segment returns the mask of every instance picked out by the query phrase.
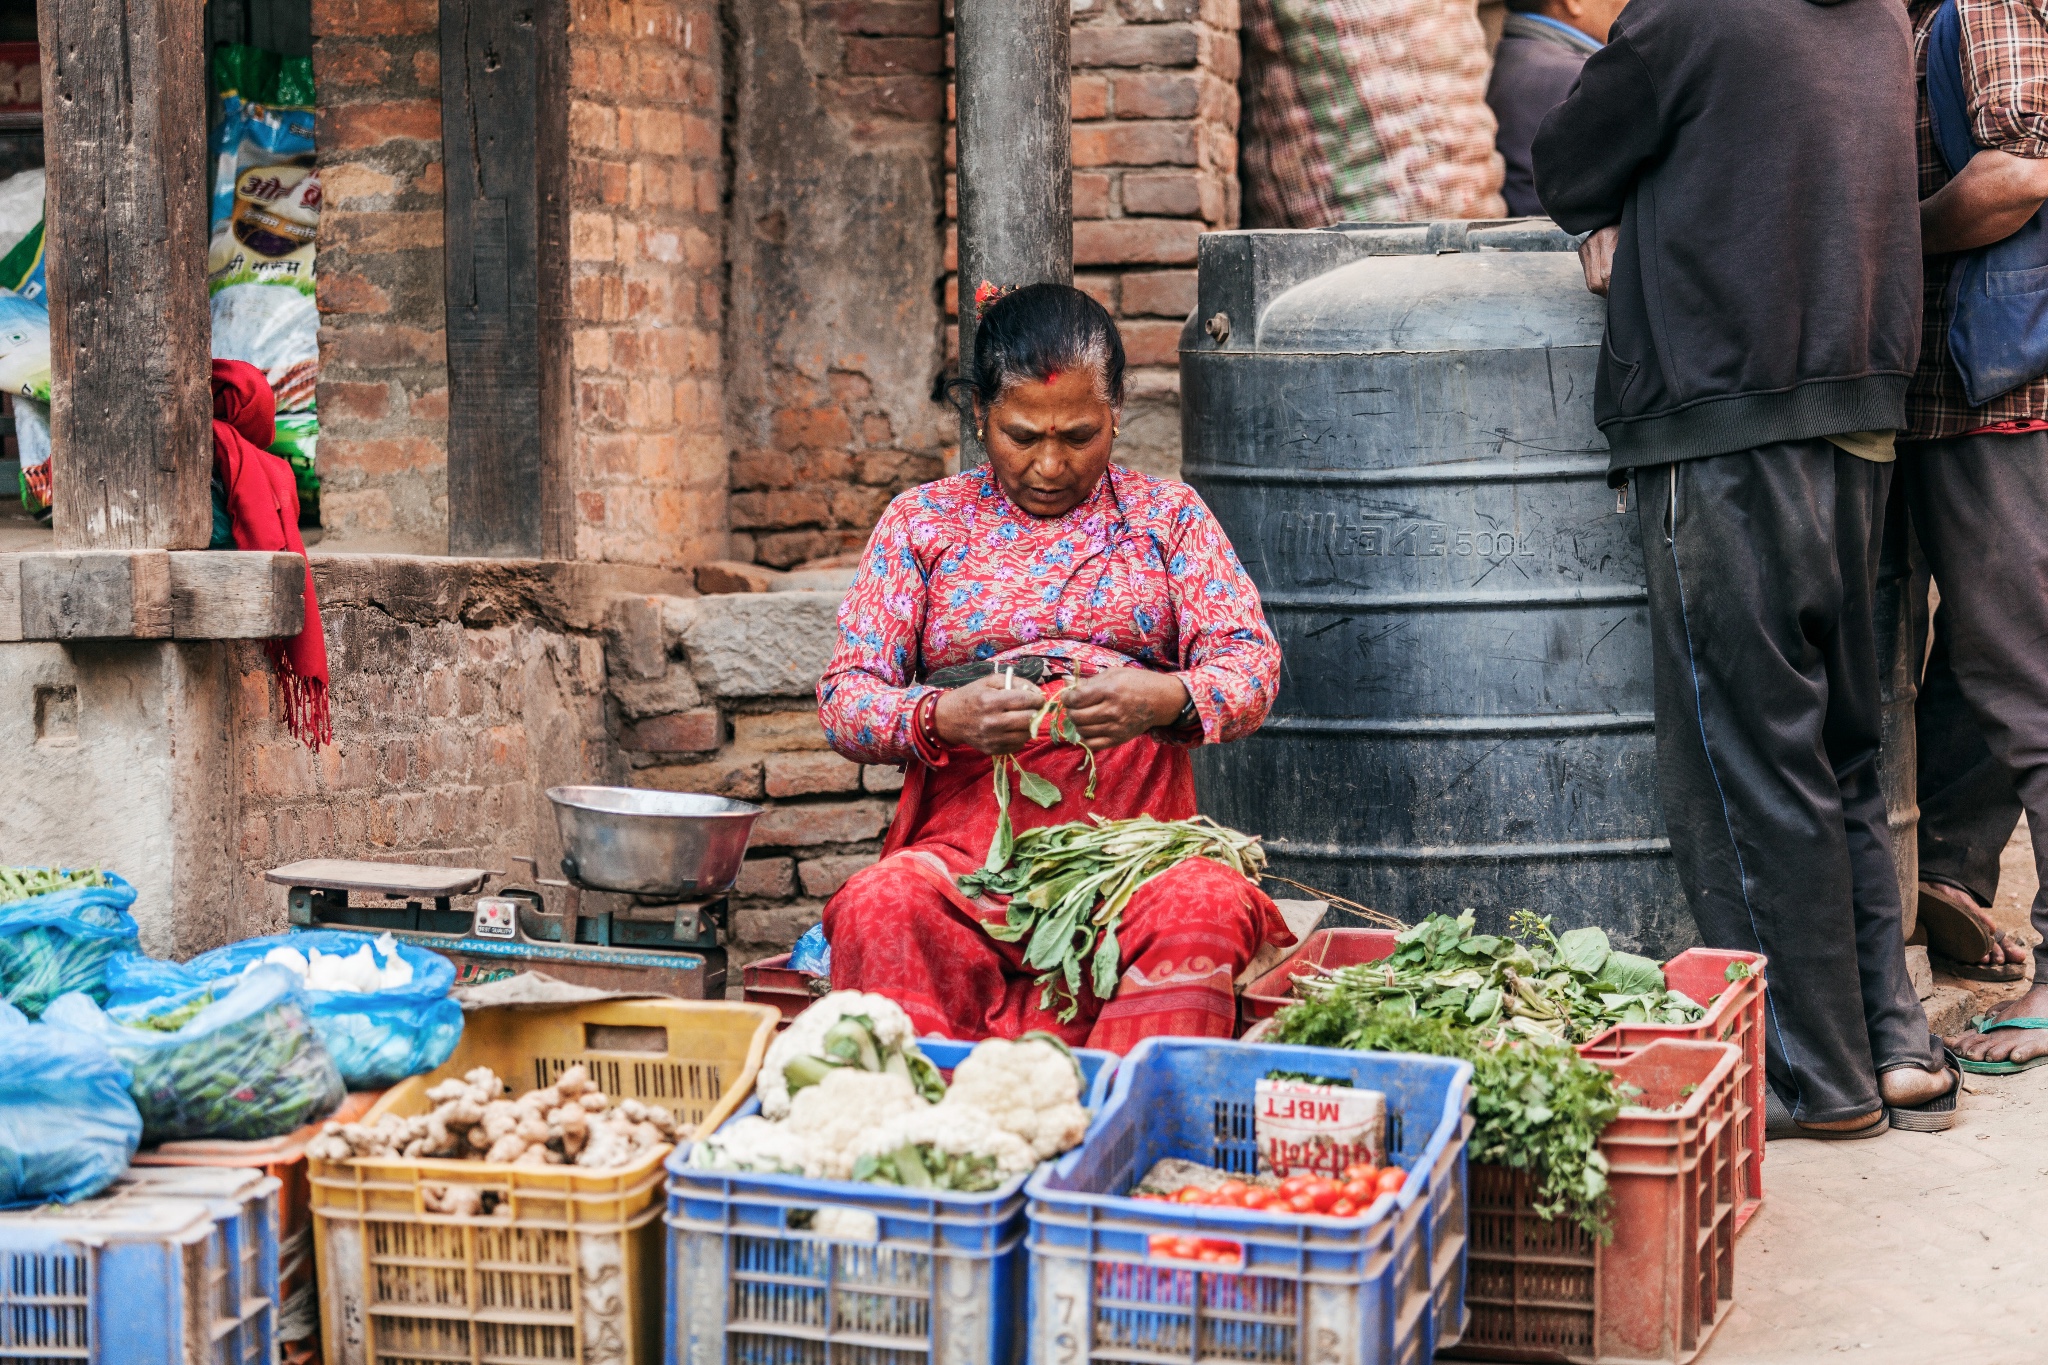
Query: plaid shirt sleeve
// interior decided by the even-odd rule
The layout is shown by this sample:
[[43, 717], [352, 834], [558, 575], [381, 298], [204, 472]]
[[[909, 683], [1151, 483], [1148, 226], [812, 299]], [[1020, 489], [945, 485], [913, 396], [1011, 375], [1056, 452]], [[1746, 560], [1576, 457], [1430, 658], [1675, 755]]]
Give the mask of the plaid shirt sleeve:
[[[1979, 146], [2029, 158], [2048, 158], [2048, 0], [1959, 0], [1964, 77], [1974, 140]], [[2024, 384], [1978, 408], [1969, 405], [1948, 347], [1949, 312], [1945, 297], [1953, 256], [1933, 255], [1926, 257], [1921, 356], [1907, 400], [1908, 439], [1946, 438], [2002, 422], [2048, 419], [2048, 377]], [[1951, 178], [1933, 138], [1925, 90], [1926, 38], [1941, 0], [1907, 0], [1914, 31], [1916, 67], [1919, 75], [1918, 130], [1919, 192], [1923, 200], [1940, 190]]]
[[2048, 158], [2048, 10], [2041, 0], [1958, 0], [1962, 27], [1965, 76], [1974, 139], [1980, 146], [2028, 158]]

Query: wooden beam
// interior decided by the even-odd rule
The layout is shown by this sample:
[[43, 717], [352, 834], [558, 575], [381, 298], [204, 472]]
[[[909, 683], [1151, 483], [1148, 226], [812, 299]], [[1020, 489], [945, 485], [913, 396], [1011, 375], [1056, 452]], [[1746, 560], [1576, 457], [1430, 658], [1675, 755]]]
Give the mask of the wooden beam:
[[449, 396], [448, 487], [451, 554], [498, 557], [563, 557], [568, 551], [567, 465], [569, 424], [567, 209], [567, 0], [512, 7], [499, 0], [441, 0], [442, 119], [445, 163], [445, 270]]
[[304, 623], [306, 560], [294, 553], [249, 551], [175, 552], [169, 556], [173, 638], [187, 639], [271, 639], [297, 635]]
[[210, 325], [206, 285], [205, 57], [201, 35], [202, 0], [38, 0], [48, 179], [45, 220], [53, 388], [52, 427], [57, 544], [74, 549], [204, 549], [211, 530]]
[[58, 551], [0, 556], [0, 640], [177, 639], [271, 639], [296, 634], [303, 624], [306, 560], [294, 554], [262, 552]]

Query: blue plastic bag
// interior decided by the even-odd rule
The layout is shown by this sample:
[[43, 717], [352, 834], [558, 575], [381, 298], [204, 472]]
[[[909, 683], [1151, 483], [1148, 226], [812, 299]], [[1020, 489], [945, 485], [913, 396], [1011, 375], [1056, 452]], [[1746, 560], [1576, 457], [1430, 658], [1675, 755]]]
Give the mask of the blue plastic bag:
[[[413, 980], [407, 986], [370, 993], [301, 989], [307, 1013], [350, 1090], [382, 1089], [440, 1066], [453, 1051], [463, 1031], [462, 1010], [447, 994], [454, 984], [454, 966], [446, 957], [398, 939], [395, 952], [413, 968]], [[205, 953], [182, 965], [136, 956], [122, 958], [108, 967], [107, 980], [113, 1006], [140, 1004], [242, 974], [277, 947], [349, 957], [377, 941], [372, 935], [335, 930], [310, 930], [243, 941]]]
[[831, 949], [825, 938], [822, 925], [814, 925], [801, 936], [794, 945], [787, 965], [790, 969], [822, 976], [829, 976], [831, 968]]
[[295, 977], [283, 967], [265, 966], [231, 981], [221, 981], [143, 1004], [103, 1010], [83, 993], [63, 995], [46, 1010], [45, 1022], [92, 1036], [131, 1071], [129, 1091], [141, 1113], [144, 1140], [150, 1143], [201, 1138], [254, 1140], [280, 1136], [331, 1114], [346, 1097], [342, 1079], [308, 1017]]
[[31, 1024], [21, 1012], [0, 1002], [0, 1099], [0, 1209], [31, 1207], [49, 1202], [69, 1203], [98, 1194], [128, 1167], [141, 1138], [142, 1120], [130, 1093], [130, 1073], [106, 1048], [87, 1035], [48, 1024]]
[[52, 1000], [68, 992], [81, 991], [100, 1001], [106, 1000], [105, 973], [109, 960], [136, 947], [139, 930], [129, 911], [137, 896], [133, 887], [119, 876], [106, 872], [104, 887], [74, 887], [0, 905], [0, 998], [33, 1019], [41, 1015]]

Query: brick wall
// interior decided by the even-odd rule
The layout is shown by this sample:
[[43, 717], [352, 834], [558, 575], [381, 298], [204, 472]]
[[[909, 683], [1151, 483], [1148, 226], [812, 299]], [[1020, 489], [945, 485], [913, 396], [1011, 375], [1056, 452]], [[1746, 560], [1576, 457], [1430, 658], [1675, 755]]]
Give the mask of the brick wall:
[[258, 643], [234, 644], [231, 725], [239, 802], [234, 814], [240, 869], [233, 917], [241, 936], [278, 931], [283, 925], [283, 892], [263, 882], [265, 869], [304, 858], [333, 857], [493, 868], [526, 879], [512, 854], [536, 854], [552, 876], [560, 854], [545, 788], [562, 783], [623, 781], [624, 765], [606, 730], [604, 619], [610, 581], [588, 577], [606, 570], [396, 557], [315, 555], [314, 565], [329, 653], [334, 744], [314, 755], [279, 724], [274, 675]]
[[324, 485], [320, 513], [329, 538], [353, 548], [445, 553], [447, 377], [445, 363], [442, 176], [437, 0], [313, 0], [313, 55], [319, 104], [316, 134], [324, 203], [317, 246], [316, 280], [322, 317], [319, 467]]
[[[577, 559], [671, 566], [725, 553], [727, 456], [719, 375], [724, 288], [721, 45], [717, 0], [576, 0], [571, 13], [570, 163], [574, 411], [575, 437], [570, 474]], [[439, 20], [437, 0], [316, 0], [314, 57], [320, 104], [317, 134], [325, 195], [317, 278], [322, 315], [322, 517], [335, 548], [445, 553], [447, 377], [445, 354]]]
[[728, 9], [734, 25], [730, 300], [727, 407], [732, 448], [730, 508], [734, 555], [780, 568], [858, 548], [892, 495], [941, 474], [957, 420], [932, 394], [944, 364], [939, 297], [943, 274], [940, 170], [945, 94], [940, 0], [751, 0]]
[[[1073, 0], [1072, 93], [1076, 283], [1103, 303], [1118, 320], [1130, 365], [1119, 460], [1171, 478], [1179, 473], [1177, 337], [1195, 303], [1197, 238], [1202, 231], [1237, 227], [1238, 0]], [[959, 282], [949, 277], [946, 299], [949, 318], [957, 316]], [[949, 210], [957, 208], [949, 145]], [[949, 328], [949, 354], [957, 352], [957, 327]], [[956, 264], [956, 247], [949, 234], [948, 266]]]
[[717, 0], [575, 0], [571, 25], [571, 233], [575, 406], [575, 556], [580, 559], [675, 565], [725, 554], [727, 453], [723, 435], [720, 379], [723, 270], [720, 32]]
[[612, 621], [609, 698], [614, 729], [636, 786], [728, 795], [768, 807], [754, 828], [745, 865], [734, 891], [730, 957], [735, 966], [785, 950], [804, 929], [817, 922], [824, 902], [855, 872], [875, 861], [904, 778], [896, 768], [857, 765], [830, 751], [817, 717], [814, 688], [832, 647], [839, 591], [775, 591], [682, 598], [647, 597], [619, 602]]

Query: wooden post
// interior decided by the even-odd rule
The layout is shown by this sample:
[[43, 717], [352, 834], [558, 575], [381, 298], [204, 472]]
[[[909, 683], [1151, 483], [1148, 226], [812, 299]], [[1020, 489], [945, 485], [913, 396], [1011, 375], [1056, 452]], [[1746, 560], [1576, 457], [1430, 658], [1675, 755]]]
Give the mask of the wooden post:
[[211, 535], [210, 319], [206, 288], [207, 212], [205, 136], [206, 86], [200, 0], [38, 0], [48, 181], [45, 231], [51, 329], [56, 539], [60, 547], [82, 549], [205, 549]]
[[445, 263], [449, 405], [448, 468], [450, 551], [459, 555], [562, 558], [569, 554], [567, 474], [570, 435], [567, 173], [567, 0], [516, 6], [497, 0], [440, 0], [443, 143], [446, 166]]
[[[1072, 282], [1072, 193], [1070, 91], [1070, 0], [957, 0], [955, 25], [958, 151], [959, 342], [963, 374], [972, 364], [976, 289], [984, 279], [1000, 285]], [[960, 446], [962, 467], [985, 460], [970, 413], [963, 413]]]

